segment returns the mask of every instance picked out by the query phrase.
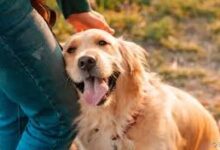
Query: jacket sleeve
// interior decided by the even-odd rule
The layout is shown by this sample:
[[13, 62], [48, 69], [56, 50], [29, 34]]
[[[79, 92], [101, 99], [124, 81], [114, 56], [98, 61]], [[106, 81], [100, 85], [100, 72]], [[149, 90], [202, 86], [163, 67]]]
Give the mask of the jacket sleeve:
[[87, 12], [91, 10], [91, 8], [88, 1], [86, 0], [57, 0], [57, 2], [63, 13], [65, 18], [68, 18], [71, 14], [78, 13]]

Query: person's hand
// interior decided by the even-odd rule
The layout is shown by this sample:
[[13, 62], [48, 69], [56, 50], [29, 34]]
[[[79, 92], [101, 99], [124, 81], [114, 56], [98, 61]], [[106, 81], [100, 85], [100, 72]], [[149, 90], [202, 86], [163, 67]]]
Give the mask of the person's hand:
[[114, 29], [113, 29], [110, 27], [109, 26], [102, 15], [97, 12], [93, 11], [91, 11], [89, 12], [79, 13], [70, 15], [67, 19], [68, 22], [75, 28], [77, 32], [84, 31], [84, 30], [93, 28], [100, 29], [104, 30], [112, 34], [114, 34]]

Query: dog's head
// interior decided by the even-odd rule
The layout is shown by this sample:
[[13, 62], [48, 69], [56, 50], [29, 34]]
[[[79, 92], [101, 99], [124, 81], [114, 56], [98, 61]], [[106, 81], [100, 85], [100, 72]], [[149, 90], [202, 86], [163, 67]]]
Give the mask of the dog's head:
[[142, 62], [146, 55], [145, 50], [133, 43], [124, 41], [116, 38], [104, 31], [96, 29], [91, 29], [84, 32], [81, 32], [74, 35], [71, 38], [64, 47], [63, 51], [66, 67], [67, 72], [71, 79], [75, 82], [76, 86], [81, 93], [81, 97], [87, 104], [95, 106], [104, 104], [108, 100], [110, 96], [114, 94], [116, 90], [122, 91], [124, 89], [117, 89], [119, 88], [123, 88], [122, 85], [133, 86], [131, 81], [134, 76], [140, 76], [144, 69]]

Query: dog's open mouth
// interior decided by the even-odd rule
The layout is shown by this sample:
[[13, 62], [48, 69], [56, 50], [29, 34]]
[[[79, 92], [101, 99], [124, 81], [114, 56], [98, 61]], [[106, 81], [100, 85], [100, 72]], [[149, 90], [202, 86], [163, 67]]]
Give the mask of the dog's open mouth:
[[89, 104], [95, 106], [104, 104], [108, 97], [114, 89], [116, 85], [117, 80], [120, 74], [119, 72], [114, 72], [110, 77], [106, 78], [100, 78], [91, 76], [83, 81], [84, 82], [79, 83], [75, 83], [77, 88], [82, 92], [82, 98]]

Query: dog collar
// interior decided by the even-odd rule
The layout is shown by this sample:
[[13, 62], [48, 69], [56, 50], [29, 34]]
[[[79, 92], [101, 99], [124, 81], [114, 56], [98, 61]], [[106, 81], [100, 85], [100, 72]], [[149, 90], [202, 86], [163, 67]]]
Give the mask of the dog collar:
[[[143, 112], [142, 114], [143, 110], [141, 109], [137, 111], [136, 111], [131, 115], [131, 119], [128, 120], [127, 122], [128, 122], [125, 128], [124, 127], [123, 134], [120, 136], [126, 135], [131, 128], [136, 124], [137, 120], [141, 115], [142, 117]], [[117, 133], [115, 136], [112, 136], [112, 140], [115, 141], [121, 138], [120, 137]]]

